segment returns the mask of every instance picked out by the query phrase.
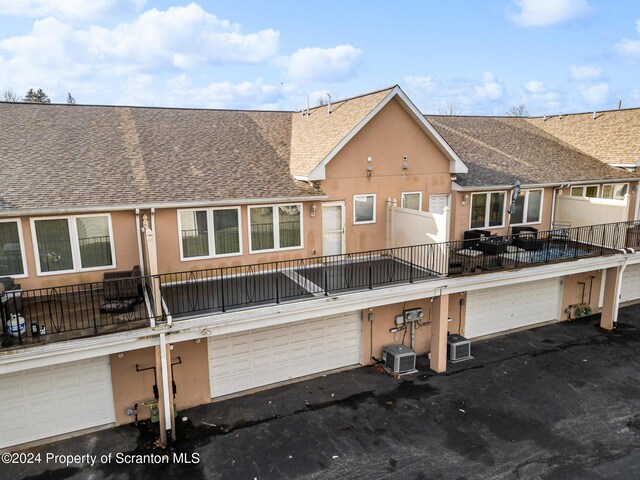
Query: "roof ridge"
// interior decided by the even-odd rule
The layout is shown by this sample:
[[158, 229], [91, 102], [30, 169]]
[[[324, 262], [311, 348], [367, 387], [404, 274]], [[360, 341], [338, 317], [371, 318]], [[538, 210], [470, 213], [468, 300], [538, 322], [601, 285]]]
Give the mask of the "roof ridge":
[[[345, 103], [350, 101], [365, 97], [370, 96], [387, 91], [390, 92], [394, 89], [399, 86], [397, 84], [387, 88], [378, 89], [378, 90], [350, 97], [330, 102], [334, 105]], [[325, 108], [327, 105], [317, 105], [317, 106], [309, 108], [309, 111], [315, 110], [321, 108]], [[298, 113], [302, 110], [299, 110], [292, 113]]]

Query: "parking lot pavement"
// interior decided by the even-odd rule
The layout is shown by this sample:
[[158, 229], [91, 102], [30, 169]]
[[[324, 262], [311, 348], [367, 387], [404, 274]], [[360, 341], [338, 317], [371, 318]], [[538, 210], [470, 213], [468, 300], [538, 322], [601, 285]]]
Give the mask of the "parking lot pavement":
[[[472, 360], [449, 366], [446, 374], [429, 372], [427, 358], [419, 358], [420, 373], [397, 380], [368, 366], [179, 412], [177, 423], [176, 459], [183, 463], [138, 465], [129, 462], [140, 459], [159, 461], [161, 450], [153, 448], [157, 425], [122, 426], [28, 450], [33, 453], [96, 455], [95, 465], [58, 463], [4, 466], [0, 478], [156, 479], [168, 477], [190, 479], [456, 479], [469, 478], [524, 479], [640, 479], [640, 304], [620, 310], [618, 329], [610, 333], [598, 329], [598, 316], [544, 327], [472, 343]], [[112, 454], [109, 462], [100, 462], [101, 455]]]

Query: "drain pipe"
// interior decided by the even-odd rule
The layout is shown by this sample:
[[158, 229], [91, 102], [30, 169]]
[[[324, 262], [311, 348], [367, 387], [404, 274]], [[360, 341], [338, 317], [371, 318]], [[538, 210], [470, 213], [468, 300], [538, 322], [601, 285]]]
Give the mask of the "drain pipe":
[[[136, 219], [136, 225], [137, 239], [139, 259], [139, 264], [141, 272], [142, 277], [146, 276], [145, 275], [145, 269], [143, 252], [142, 247], [141, 232], [140, 213], [140, 209], [136, 207], [135, 211]], [[143, 280], [144, 283], [144, 277]]]
[[165, 333], [161, 333], [159, 338], [160, 342], [161, 371], [163, 390], [163, 399], [165, 424], [167, 443], [167, 450], [172, 451], [172, 422], [173, 406], [170, 397], [170, 389], [167, 365], [166, 342]]
[[152, 207], [150, 211], [151, 213], [151, 227], [154, 233], [155, 236], [156, 234], [156, 240], [157, 238], [156, 230], [155, 217], [155, 208]]
[[411, 348], [414, 352], [415, 351], [415, 320], [411, 322]]
[[620, 291], [622, 283], [622, 279], [624, 271], [626, 268], [629, 258], [630, 257], [625, 257], [624, 262], [619, 271], [617, 280], [615, 300], [615, 305], [613, 317], [613, 321], [614, 329], [617, 323], [620, 299]]

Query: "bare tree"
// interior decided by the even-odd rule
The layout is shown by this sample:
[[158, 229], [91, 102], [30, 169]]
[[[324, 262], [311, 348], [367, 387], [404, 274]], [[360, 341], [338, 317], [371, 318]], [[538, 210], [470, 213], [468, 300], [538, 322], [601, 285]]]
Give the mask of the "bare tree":
[[458, 104], [450, 102], [438, 107], [438, 114], [443, 115], [461, 115], [463, 111], [462, 107]]
[[524, 104], [520, 104], [518, 105], [512, 106], [507, 110], [506, 114], [511, 117], [523, 117], [528, 115], [528, 113]]
[[0, 101], [5, 102], [17, 102], [22, 101], [14, 91], [10, 89], [6, 89], [3, 93], [1, 98]]

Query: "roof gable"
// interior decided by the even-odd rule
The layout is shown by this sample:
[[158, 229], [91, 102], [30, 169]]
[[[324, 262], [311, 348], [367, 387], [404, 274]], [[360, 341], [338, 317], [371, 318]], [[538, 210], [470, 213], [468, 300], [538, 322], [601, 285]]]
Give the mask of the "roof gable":
[[336, 103], [331, 106], [331, 113], [328, 113], [328, 107], [317, 107], [307, 115], [298, 114], [294, 118], [292, 126], [291, 159], [292, 174], [298, 178], [306, 180], [321, 180], [325, 178], [325, 167], [348, 142], [389, 102], [395, 98], [405, 110], [449, 159], [451, 173], [466, 173], [467, 167], [457, 155], [425, 118], [399, 87], [396, 87]]

